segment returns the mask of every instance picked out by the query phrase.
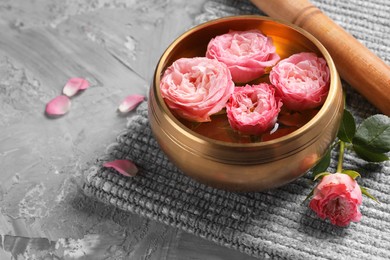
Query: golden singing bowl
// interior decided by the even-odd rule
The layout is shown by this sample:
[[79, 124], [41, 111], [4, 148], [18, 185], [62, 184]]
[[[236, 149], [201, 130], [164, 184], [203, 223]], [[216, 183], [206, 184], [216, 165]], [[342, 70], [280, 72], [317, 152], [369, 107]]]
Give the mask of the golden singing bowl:
[[[344, 105], [340, 79], [333, 60], [322, 44], [313, 36], [297, 26], [266, 17], [249, 15], [251, 16], [235, 16], [218, 19], [204, 23], [189, 30], [176, 39], [167, 49], [162, 56], [157, 65], [148, 101], [150, 126], [161, 148], [175, 165], [187, 175], [200, 182], [217, 188], [235, 191], [257, 191], [274, 188], [286, 184], [303, 175], [320, 160], [336, 137], [341, 119]], [[183, 57], [204, 57], [208, 42], [216, 36], [226, 33], [231, 30], [243, 31], [253, 29], [258, 29], [264, 34], [272, 38], [278, 54], [282, 59], [299, 52], [314, 52], [325, 58], [330, 70], [330, 87], [327, 99], [317, 114], [307, 123], [291, 133], [270, 141], [250, 143], [238, 143], [221, 141], [209, 138], [192, 131], [180, 122], [171, 112], [162, 98], [159, 87], [161, 77], [166, 68], [176, 60]]]

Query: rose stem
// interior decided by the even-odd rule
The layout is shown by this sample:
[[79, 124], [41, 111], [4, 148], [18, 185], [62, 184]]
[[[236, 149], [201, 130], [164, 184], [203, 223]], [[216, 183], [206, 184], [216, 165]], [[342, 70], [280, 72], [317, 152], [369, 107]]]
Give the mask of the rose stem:
[[343, 169], [342, 165], [343, 165], [344, 154], [345, 148], [345, 142], [341, 141], [340, 142], [340, 150], [338, 159], [337, 170], [336, 172], [341, 173]]

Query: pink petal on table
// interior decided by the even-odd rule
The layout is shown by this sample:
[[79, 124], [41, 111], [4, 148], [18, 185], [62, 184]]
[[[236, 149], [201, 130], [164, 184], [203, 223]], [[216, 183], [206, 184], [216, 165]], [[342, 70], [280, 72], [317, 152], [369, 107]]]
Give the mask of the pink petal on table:
[[89, 83], [86, 79], [80, 78], [76, 78], [74, 79], [79, 79], [81, 82], [80, 88], [78, 89], [83, 90], [84, 90], [88, 88], [89, 88], [90, 84]]
[[129, 160], [121, 159], [123, 160], [116, 160], [109, 162], [104, 163], [103, 166], [107, 168], [112, 168], [119, 172], [121, 174], [129, 177], [134, 176], [137, 174], [138, 170], [137, 166], [132, 162]]
[[48, 115], [62, 115], [68, 112], [70, 108], [71, 104], [71, 103], [70, 99], [67, 96], [61, 95], [54, 98], [50, 101], [47, 103], [45, 111]]
[[76, 94], [79, 90], [83, 90], [88, 88], [89, 86], [89, 82], [86, 80], [82, 78], [70, 78], [65, 85], [63, 89], [63, 94], [68, 95], [66, 96], [70, 97]]
[[125, 113], [129, 112], [134, 109], [137, 105], [143, 101], [145, 97], [141, 95], [134, 94], [128, 96], [123, 100], [118, 108], [119, 111], [123, 113]]

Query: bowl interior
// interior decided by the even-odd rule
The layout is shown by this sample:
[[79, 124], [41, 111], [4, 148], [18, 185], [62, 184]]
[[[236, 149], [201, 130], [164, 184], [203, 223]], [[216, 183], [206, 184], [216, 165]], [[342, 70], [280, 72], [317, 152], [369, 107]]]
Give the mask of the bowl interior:
[[[175, 124], [189, 132], [193, 138], [204, 139], [209, 142], [213, 142], [220, 143], [220, 141], [205, 137], [193, 131], [181, 123], [169, 110], [162, 98], [159, 89], [160, 79], [166, 68], [179, 58], [204, 57], [206, 52], [209, 41], [216, 36], [226, 33], [232, 30], [242, 31], [247, 30], [257, 29], [267, 36], [272, 38], [276, 51], [282, 59], [286, 58], [293, 54], [301, 52], [315, 52], [317, 56], [324, 57], [327, 62], [330, 69], [330, 89], [327, 99], [317, 114], [307, 123], [291, 133], [270, 141], [248, 144], [251, 145], [267, 145], [267, 143], [273, 143], [293, 137], [295, 135], [299, 135], [308, 130], [321, 116], [328, 108], [329, 100], [335, 96], [336, 92], [336, 87], [332, 79], [337, 75], [334, 64], [329, 54], [323, 46], [312, 36], [305, 31], [293, 25], [281, 22], [267, 17], [257, 16], [235, 16], [214, 20], [200, 25], [188, 31], [179, 37], [170, 45], [162, 56], [156, 69], [154, 84], [156, 97], [161, 101], [163, 108]], [[230, 143], [229, 145], [236, 145], [240, 146], [240, 144]], [[250, 83], [257, 83], [256, 80]]]

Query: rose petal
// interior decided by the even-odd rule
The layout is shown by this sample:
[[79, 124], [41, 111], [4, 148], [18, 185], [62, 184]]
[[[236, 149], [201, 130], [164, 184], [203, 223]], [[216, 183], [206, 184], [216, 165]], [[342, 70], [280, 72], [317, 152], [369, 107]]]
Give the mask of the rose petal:
[[81, 82], [79, 89], [82, 90], [84, 90], [88, 88], [89, 88], [90, 84], [89, 83], [86, 79], [80, 78], [76, 78], [79, 79]]
[[45, 111], [48, 115], [62, 115], [68, 112], [70, 108], [71, 104], [71, 103], [70, 99], [66, 96], [62, 95], [56, 97], [47, 103]]
[[103, 166], [104, 167], [108, 168], [112, 168], [119, 172], [121, 174], [128, 177], [134, 176], [137, 174], [138, 170], [137, 166], [132, 162], [129, 160], [122, 159], [120, 160], [116, 160], [104, 163]]
[[89, 86], [89, 82], [86, 80], [82, 78], [70, 78], [65, 85], [63, 89], [63, 94], [64, 94], [69, 97], [70, 97], [76, 94], [79, 90], [83, 90], [88, 88]]
[[126, 113], [132, 111], [137, 105], [143, 101], [145, 97], [141, 95], [133, 94], [135, 95], [130, 95], [128, 96], [123, 100], [118, 108], [119, 111], [123, 113]]

